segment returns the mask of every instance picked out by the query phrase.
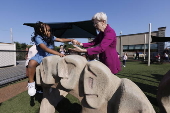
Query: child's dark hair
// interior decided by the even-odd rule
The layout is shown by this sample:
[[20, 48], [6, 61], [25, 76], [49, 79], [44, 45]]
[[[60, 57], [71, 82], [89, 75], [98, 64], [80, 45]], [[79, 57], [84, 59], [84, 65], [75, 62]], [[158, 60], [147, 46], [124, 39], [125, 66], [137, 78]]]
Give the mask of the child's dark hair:
[[53, 36], [51, 35], [50, 37], [46, 37], [44, 34], [47, 24], [46, 24], [42, 22], [38, 21], [34, 26], [34, 37], [33, 35], [31, 39], [34, 43], [35, 39], [35, 38], [38, 34], [39, 35], [43, 38], [43, 40], [47, 42], [47, 45], [53, 44], [53, 39], [52, 41]]

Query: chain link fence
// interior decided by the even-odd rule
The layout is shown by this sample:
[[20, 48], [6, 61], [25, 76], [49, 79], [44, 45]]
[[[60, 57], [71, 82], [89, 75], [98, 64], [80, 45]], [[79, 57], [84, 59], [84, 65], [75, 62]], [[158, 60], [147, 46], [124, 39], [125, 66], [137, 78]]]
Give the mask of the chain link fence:
[[25, 60], [27, 53], [27, 51], [15, 50], [0, 50], [0, 86], [2, 86], [9, 83], [17, 80], [22, 79], [26, 77], [25, 72]]

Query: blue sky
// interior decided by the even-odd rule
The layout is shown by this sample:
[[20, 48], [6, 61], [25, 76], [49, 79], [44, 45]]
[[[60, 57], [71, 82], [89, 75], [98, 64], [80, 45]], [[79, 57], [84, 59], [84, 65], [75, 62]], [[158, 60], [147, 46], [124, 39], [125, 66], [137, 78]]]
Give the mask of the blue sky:
[[[0, 7], [0, 42], [11, 43], [10, 34], [10, 28], [14, 29], [13, 30], [13, 37], [14, 41], [17, 41], [21, 43], [25, 43], [30, 44], [31, 40], [31, 35], [33, 32], [33, 28], [23, 25], [23, 23], [34, 23], [38, 21], [47, 22], [70, 22], [87, 20], [91, 19], [94, 14], [98, 12], [105, 12], [108, 17], [108, 23], [116, 32], [118, 36], [122, 30], [122, 35], [133, 34], [137, 33], [148, 32], [149, 28], [149, 23], [153, 24], [152, 25], [152, 31], [157, 31], [159, 27], [167, 27], [166, 32], [166, 36], [170, 38], [170, 13], [169, 15], [170, 10], [169, 3], [170, 5], [170, 0], [130, 0], [83, 0], [85, 1], [79, 0], [1, 0]], [[87, 42], [87, 39], [77, 39], [82, 42]], [[59, 42], [55, 44], [59, 46]]]

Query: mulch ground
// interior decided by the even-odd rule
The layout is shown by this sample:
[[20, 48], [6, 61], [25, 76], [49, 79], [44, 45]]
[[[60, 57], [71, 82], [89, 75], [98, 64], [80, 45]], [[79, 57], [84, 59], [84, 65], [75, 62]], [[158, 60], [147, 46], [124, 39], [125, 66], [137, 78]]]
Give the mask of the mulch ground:
[[23, 82], [22, 82], [14, 84], [1, 88], [0, 89], [0, 103], [1, 103], [8, 100], [9, 99], [27, 90], [27, 83], [29, 82], [25, 81]]

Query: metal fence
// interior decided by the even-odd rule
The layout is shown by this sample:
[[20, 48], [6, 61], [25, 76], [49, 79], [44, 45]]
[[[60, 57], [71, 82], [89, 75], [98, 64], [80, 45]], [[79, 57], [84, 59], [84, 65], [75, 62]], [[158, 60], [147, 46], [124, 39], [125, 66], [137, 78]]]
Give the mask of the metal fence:
[[26, 54], [27, 56], [28, 51], [16, 51], [16, 60], [25, 60], [26, 58]]
[[[27, 52], [28, 51], [23, 51], [7, 50], [0, 50], [0, 86], [3, 86], [1, 85], [6, 84], [17, 80], [22, 79], [26, 77], [25, 72], [25, 59]], [[15, 59], [16, 60], [11, 60], [11, 59]]]
[[[0, 54], [2, 55], [7, 54], [5, 55], [10, 55], [10, 53], [16, 53], [16, 60], [25, 60], [26, 56], [28, 52], [29, 51], [24, 51], [18, 50], [14, 51], [16, 50], [0, 50]], [[3, 59], [1, 58], [0, 58], [1, 61]], [[7, 57], [9, 56], [4, 56]]]

